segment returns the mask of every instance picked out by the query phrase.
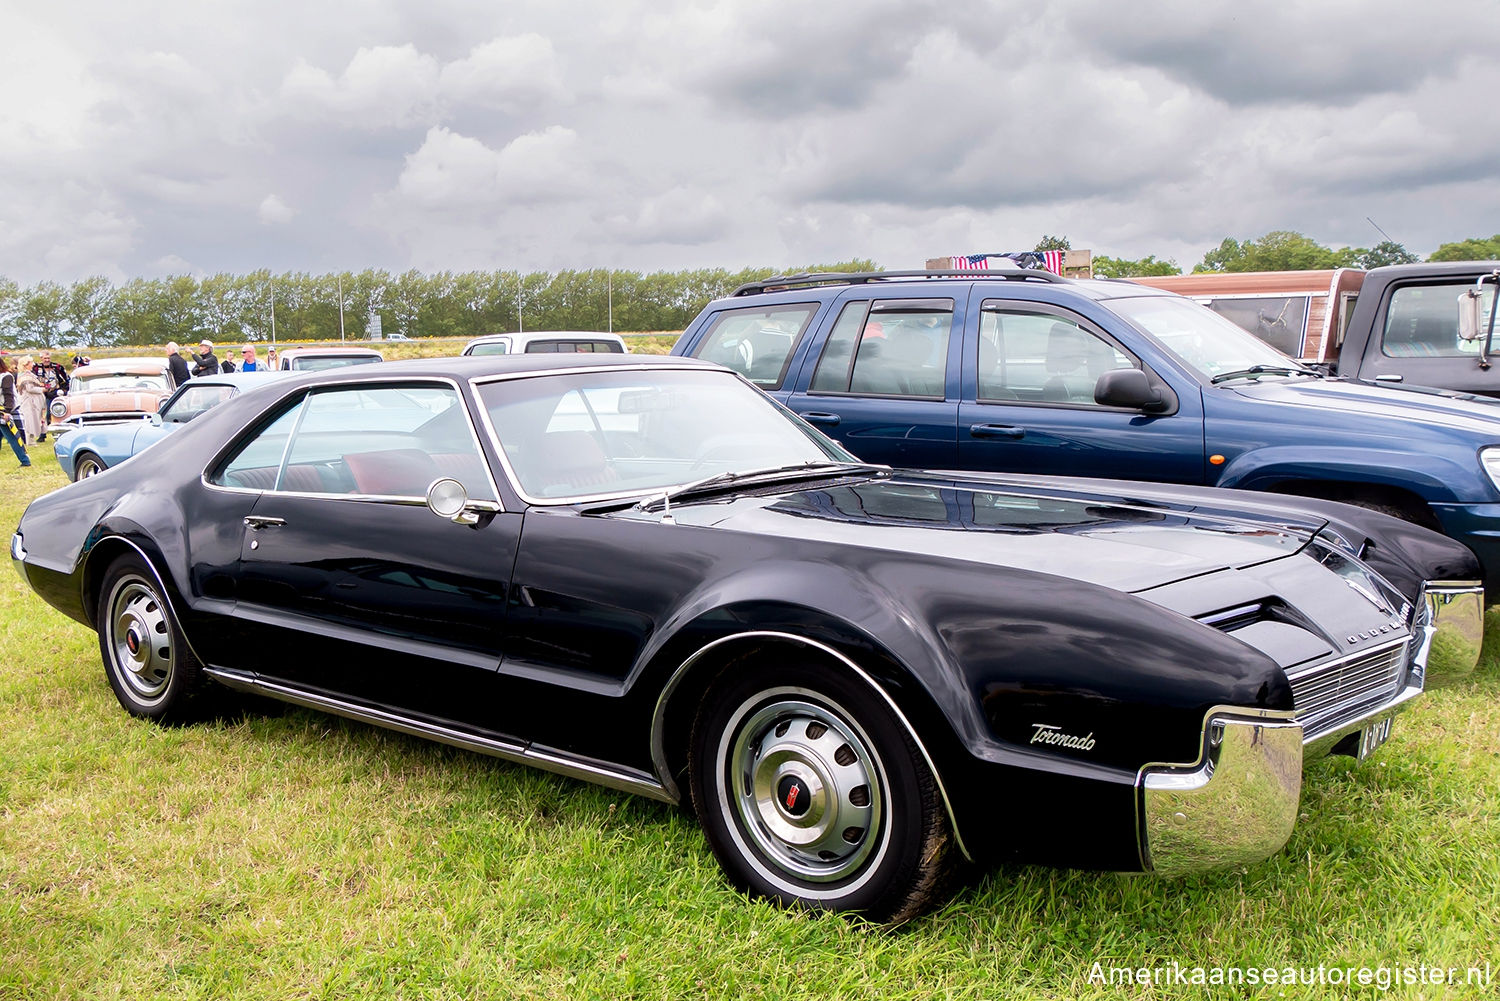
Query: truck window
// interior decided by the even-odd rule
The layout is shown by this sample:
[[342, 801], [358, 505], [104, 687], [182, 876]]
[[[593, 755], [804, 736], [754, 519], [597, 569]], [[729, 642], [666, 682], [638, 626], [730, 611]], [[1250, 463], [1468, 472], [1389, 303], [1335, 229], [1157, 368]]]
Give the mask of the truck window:
[[739, 372], [764, 391], [780, 389], [785, 379], [790, 360], [818, 307], [818, 303], [799, 303], [720, 311], [714, 316], [708, 330], [694, 350], [694, 356], [720, 364]]
[[1303, 351], [1311, 296], [1304, 294], [1281, 296], [1221, 296], [1200, 300], [1212, 310], [1291, 357], [1300, 357]]
[[1094, 406], [1094, 388], [1100, 375], [1116, 369], [1136, 367], [1135, 360], [1085, 328], [1057, 314], [1002, 308], [986, 304], [982, 311], [978, 352], [978, 397], [981, 401], [1085, 404]]
[[[1474, 285], [1471, 279], [1448, 283], [1398, 287], [1392, 292], [1381, 342], [1381, 352], [1388, 357], [1477, 357], [1483, 345], [1482, 339], [1466, 342], [1458, 337], [1458, 296]], [[1492, 306], [1494, 294], [1493, 286], [1487, 286], [1482, 293], [1482, 315], [1487, 316]]]

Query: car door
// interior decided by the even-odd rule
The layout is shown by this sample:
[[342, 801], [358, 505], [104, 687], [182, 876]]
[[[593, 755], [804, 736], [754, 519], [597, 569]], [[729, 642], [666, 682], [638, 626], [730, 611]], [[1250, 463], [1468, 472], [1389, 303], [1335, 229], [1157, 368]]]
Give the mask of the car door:
[[228, 459], [213, 476], [220, 489], [262, 491], [244, 525], [234, 615], [255, 647], [252, 663], [263, 680], [404, 714], [457, 722], [504, 734], [516, 733], [526, 717], [513, 699], [505, 698], [497, 670], [504, 648], [506, 596], [520, 533], [521, 515], [497, 510], [470, 526], [438, 517], [424, 504], [427, 487], [440, 476], [458, 478], [473, 499], [495, 503], [498, 496], [458, 387], [440, 380], [332, 386], [300, 396]]
[[[1396, 283], [1384, 293], [1382, 307], [1374, 315], [1384, 321], [1373, 330], [1357, 377], [1363, 381], [1444, 388], [1500, 398], [1500, 364], [1480, 365], [1496, 286], [1487, 283], [1480, 291], [1481, 337], [1466, 341], [1459, 336], [1458, 304], [1461, 294], [1475, 288], [1474, 278], [1446, 278]], [[1492, 338], [1490, 359], [1500, 355], [1500, 333]]]
[[[986, 297], [966, 332], [964, 398], [958, 408], [958, 451], [961, 468], [1039, 474], [1122, 478], [1197, 484], [1204, 481], [1202, 402], [1198, 393], [1177, 394], [1117, 338], [1079, 313], [1047, 303]], [[1171, 398], [1171, 409], [1160, 413], [1100, 405], [1093, 398], [1098, 378], [1107, 372], [1126, 368], [1144, 369], [1156, 387]]]
[[826, 336], [812, 346], [817, 361], [804, 364], [798, 387], [786, 400], [790, 408], [840, 442], [862, 460], [901, 467], [952, 468], [957, 462], [958, 349], [964, 312], [954, 299], [862, 295], [842, 301]]

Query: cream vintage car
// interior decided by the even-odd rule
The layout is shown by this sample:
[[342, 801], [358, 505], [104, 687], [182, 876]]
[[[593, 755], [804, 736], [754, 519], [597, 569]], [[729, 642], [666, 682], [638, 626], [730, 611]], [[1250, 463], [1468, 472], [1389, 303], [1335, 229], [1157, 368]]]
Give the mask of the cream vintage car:
[[122, 358], [100, 359], [79, 367], [72, 373], [68, 392], [56, 397], [49, 406], [49, 433], [94, 424], [142, 419], [158, 412], [161, 401], [172, 391], [166, 357], [154, 358]]

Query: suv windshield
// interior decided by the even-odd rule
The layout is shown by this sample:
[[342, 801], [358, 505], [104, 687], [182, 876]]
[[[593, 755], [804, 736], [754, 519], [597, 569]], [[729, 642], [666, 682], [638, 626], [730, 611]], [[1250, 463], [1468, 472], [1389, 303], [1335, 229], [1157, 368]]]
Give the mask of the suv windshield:
[[1108, 300], [1109, 307], [1141, 331], [1151, 336], [1204, 379], [1228, 373], [1242, 372], [1278, 376], [1303, 372], [1305, 367], [1208, 308], [1179, 296], [1139, 296]]

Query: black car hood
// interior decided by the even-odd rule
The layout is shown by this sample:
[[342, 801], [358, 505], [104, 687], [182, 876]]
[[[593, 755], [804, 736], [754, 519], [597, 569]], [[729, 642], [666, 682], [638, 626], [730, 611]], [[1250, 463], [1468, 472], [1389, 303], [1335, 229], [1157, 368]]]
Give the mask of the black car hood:
[[[981, 479], [946, 479], [927, 474], [897, 476], [782, 491], [766, 490], [674, 504], [671, 513], [678, 525], [708, 527], [828, 544], [866, 547], [995, 565], [1080, 580], [1125, 592], [1138, 592], [1188, 578], [1265, 563], [1297, 553], [1326, 522], [1293, 513], [1272, 523], [1262, 516], [1155, 503], [1128, 503], [1117, 496], [1087, 497], [1074, 491], [1020, 490]], [[633, 511], [628, 517], [661, 517]]]

